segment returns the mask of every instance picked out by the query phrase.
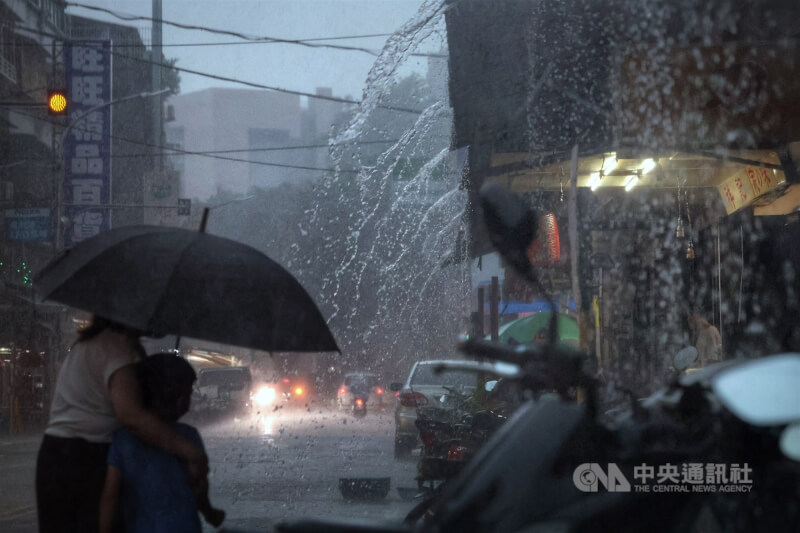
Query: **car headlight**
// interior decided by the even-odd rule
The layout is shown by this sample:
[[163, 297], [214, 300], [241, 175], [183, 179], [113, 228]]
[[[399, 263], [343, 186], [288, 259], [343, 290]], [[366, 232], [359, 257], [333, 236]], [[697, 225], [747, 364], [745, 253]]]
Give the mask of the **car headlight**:
[[266, 406], [272, 404], [274, 401], [276, 396], [276, 392], [274, 388], [267, 386], [262, 386], [255, 394], [253, 399], [255, 404], [262, 406]]

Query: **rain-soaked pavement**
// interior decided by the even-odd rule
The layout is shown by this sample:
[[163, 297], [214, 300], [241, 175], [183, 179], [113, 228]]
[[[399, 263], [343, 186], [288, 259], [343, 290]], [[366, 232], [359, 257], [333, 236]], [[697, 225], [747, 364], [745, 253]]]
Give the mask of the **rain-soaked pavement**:
[[[394, 461], [393, 456], [394, 421], [392, 412], [371, 413], [363, 420], [322, 407], [312, 410], [298, 409], [294, 410], [282, 409], [248, 419], [229, 419], [198, 426], [205, 441], [211, 464], [210, 482], [212, 503], [228, 512], [224, 528], [236, 531], [270, 531], [274, 522], [294, 518], [337, 518], [399, 521], [414, 504], [401, 499], [395, 487], [414, 487], [415, 465], [413, 461]], [[0, 438], [0, 502], [0, 531], [11, 533], [36, 531], [36, 519], [33, 483], [39, 436]], [[385, 499], [373, 502], [347, 502], [338, 491], [339, 477], [391, 477], [391, 491]], [[211, 527], [204, 525], [204, 531], [215, 531]]]

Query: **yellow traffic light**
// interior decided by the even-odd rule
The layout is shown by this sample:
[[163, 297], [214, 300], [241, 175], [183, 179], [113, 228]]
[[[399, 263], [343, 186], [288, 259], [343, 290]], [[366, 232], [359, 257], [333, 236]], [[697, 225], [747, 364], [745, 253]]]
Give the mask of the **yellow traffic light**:
[[65, 90], [61, 89], [52, 89], [48, 91], [48, 98], [47, 102], [48, 108], [48, 113], [51, 115], [58, 115], [56, 116], [66, 115], [68, 110], [68, 98]]

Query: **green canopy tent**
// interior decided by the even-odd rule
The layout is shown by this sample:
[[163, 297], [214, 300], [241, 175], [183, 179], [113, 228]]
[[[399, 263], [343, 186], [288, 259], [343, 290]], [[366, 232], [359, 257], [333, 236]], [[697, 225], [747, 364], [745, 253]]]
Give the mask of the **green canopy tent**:
[[[525, 344], [533, 342], [540, 331], [546, 340], [551, 312], [540, 312], [517, 319], [502, 326], [499, 330], [499, 342], [506, 344]], [[561, 312], [558, 316], [558, 341], [576, 346], [579, 341], [579, 327], [576, 319]]]

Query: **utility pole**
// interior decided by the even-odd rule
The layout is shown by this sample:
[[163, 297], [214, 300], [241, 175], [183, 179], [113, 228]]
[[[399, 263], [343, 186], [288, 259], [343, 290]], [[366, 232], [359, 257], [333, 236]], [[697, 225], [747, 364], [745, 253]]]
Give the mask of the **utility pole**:
[[491, 340], [496, 343], [499, 339], [499, 305], [500, 301], [499, 280], [497, 276], [492, 276], [491, 281], [490, 304], [490, 330]]
[[[152, 19], [151, 42], [152, 74], [152, 85], [151, 90], [154, 94], [162, 89], [162, 73], [161, 69], [162, 55], [162, 5], [161, 0], [152, 0]], [[152, 140], [153, 144], [159, 147], [163, 144], [162, 140], [163, 118], [162, 114], [163, 100], [159, 95], [154, 102], [152, 122], [153, 131]], [[163, 169], [163, 160], [161, 155], [155, 155], [154, 169], [157, 173]], [[163, 151], [159, 148], [155, 148], [159, 153]]]

